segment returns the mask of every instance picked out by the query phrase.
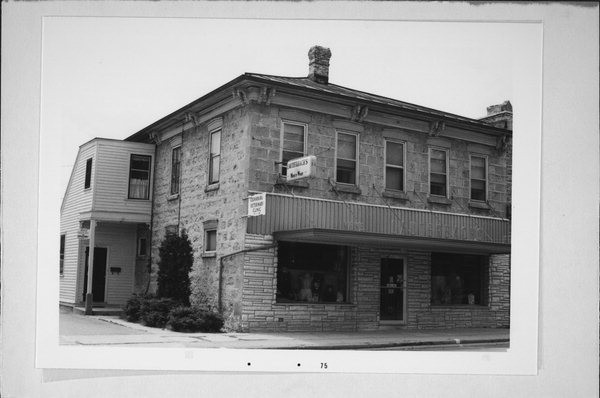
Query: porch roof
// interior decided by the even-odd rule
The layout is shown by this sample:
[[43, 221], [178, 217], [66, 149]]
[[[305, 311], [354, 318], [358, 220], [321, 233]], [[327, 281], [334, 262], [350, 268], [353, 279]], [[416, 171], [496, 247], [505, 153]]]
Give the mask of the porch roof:
[[454, 240], [384, 234], [368, 232], [333, 230], [328, 229], [311, 228], [307, 229], [279, 231], [273, 232], [274, 240], [314, 243], [387, 248], [406, 248], [435, 251], [480, 254], [506, 254], [511, 252], [511, 244], [479, 241]]
[[89, 211], [80, 213], [80, 221], [88, 220], [92, 220], [104, 222], [127, 223], [151, 223], [151, 215], [146, 213], [129, 212], [101, 211]]

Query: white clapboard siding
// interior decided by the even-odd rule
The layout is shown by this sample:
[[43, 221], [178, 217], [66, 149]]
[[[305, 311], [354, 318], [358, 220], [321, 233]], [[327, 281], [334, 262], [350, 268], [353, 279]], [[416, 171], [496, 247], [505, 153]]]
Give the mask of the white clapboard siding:
[[[104, 247], [108, 248], [106, 270], [106, 289], [105, 302], [108, 304], [114, 304], [123, 305], [131, 296], [134, 290], [135, 259], [137, 225], [133, 224], [100, 223], [96, 230], [96, 247]], [[122, 272], [111, 274], [110, 267], [120, 267]]]
[[98, 166], [96, 174], [96, 182], [94, 188], [94, 211], [125, 213], [138, 213], [150, 215], [151, 209], [152, 186], [150, 186], [149, 200], [128, 199], [130, 158], [132, 154], [145, 155], [151, 156], [151, 164], [150, 185], [152, 182], [154, 145], [149, 144], [112, 140], [98, 139]]
[[[96, 145], [94, 141], [90, 141], [80, 147], [63, 200], [61, 211], [60, 234], [66, 234], [65, 243], [64, 272], [60, 279], [60, 289], [59, 296], [61, 302], [74, 303], [77, 301], [76, 294], [76, 283], [78, 275], [79, 237], [78, 239], [79, 225], [79, 217], [80, 213], [90, 211], [92, 207], [93, 193], [96, 166]], [[93, 158], [92, 165], [91, 187], [85, 190], [84, 188], [86, 162], [89, 158]]]

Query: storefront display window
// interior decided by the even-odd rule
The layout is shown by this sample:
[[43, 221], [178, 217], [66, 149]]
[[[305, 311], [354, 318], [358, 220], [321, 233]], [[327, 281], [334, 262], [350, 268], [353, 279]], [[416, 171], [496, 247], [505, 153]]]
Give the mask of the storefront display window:
[[344, 246], [313, 244], [290, 242], [279, 242], [278, 249], [277, 298], [277, 302], [302, 302], [325, 303], [339, 303], [348, 302], [348, 282], [349, 250]]
[[431, 300], [432, 305], [487, 305], [487, 281], [488, 257], [480, 255], [469, 255], [441, 253], [432, 253], [432, 277], [431, 281], [432, 285]]

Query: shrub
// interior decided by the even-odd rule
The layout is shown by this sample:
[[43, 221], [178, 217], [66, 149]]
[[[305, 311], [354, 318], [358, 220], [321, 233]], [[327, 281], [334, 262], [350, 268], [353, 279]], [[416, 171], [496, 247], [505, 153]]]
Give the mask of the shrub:
[[202, 310], [198, 308], [181, 306], [176, 308], [175, 308], [169, 313], [168, 324], [172, 330], [182, 332], [219, 332], [223, 326], [223, 320], [220, 315], [212, 312]]
[[181, 305], [181, 302], [170, 298], [150, 298], [141, 300], [140, 311], [140, 318], [143, 324], [147, 326], [154, 327], [164, 328], [168, 320], [169, 312], [174, 308]]
[[151, 298], [151, 295], [137, 294], [133, 294], [131, 298], [128, 300], [123, 308], [123, 318], [130, 322], [138, 322], [140, 319], [140, 313], [142, 302]]
[[158, 286], [157, 297], [172, 298], [179, 301], [185, 305], [189, 305], [190, 287], [190, 280], [189, 276], [193, 263], [193, 253], [191, 244], [185, 231], [182, 231], [181, 236], [170, 232], [167, 233], [159, 249], [159, 253], [160, 259], [158, 263], [159, 268], [157, 278]]

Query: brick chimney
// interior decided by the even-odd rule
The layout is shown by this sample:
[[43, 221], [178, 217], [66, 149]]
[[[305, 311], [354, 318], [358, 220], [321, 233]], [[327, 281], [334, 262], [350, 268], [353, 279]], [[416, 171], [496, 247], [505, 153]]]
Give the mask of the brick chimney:
[[328, 84], [329, 70], [329, 63], [331, 56], [331, 52], [329, 48], [318, 46], [314, 46], [308, 51], [309, 63], [309, 73], [308, 78], [318, 83], [324, 84]]
[[512, 130], [512, 122], [513, 112], [512, 105], [509, 101], [505, 101], [501, 104], [492, 105], [487, 107], [487, 115], [479, 120], [485, 123], [490, 124], [496, 127], [504, 128]]

